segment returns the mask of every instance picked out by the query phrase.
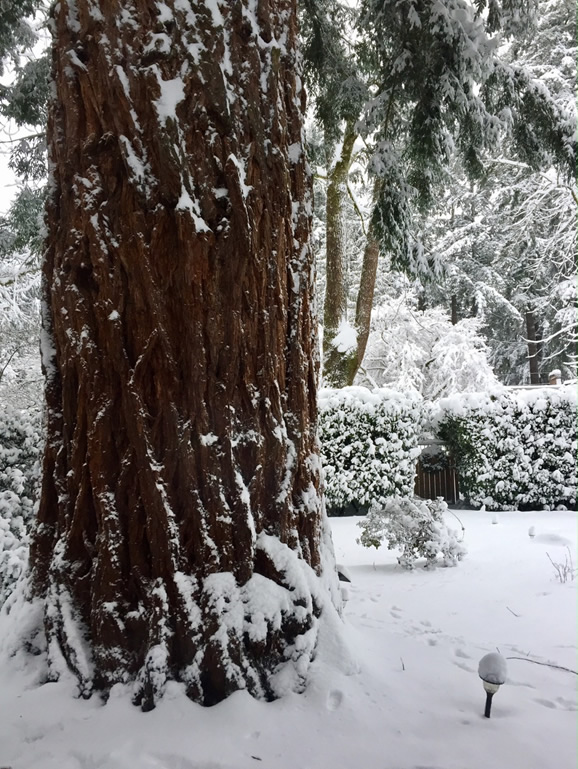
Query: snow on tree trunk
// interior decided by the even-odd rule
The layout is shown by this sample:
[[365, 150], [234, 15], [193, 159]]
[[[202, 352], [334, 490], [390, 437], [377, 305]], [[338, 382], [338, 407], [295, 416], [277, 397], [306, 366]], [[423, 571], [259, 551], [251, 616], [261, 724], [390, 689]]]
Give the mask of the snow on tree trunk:
[[210, 706], [239, 688], [268, 699], [304, 684], [326, 596], [336, 594], [332, 564], [319, 489], [316, 392], [315, 327], [311, 313], [310, 182], [301, 141], [304, 103], [296, 44], [296, 9], [294, 0], [228, 1], [62, 0], [53, 9], [55, 95], [49, 118], [51, 189], [47, 212], [48, 233], [44, 263], [43, 349], [48, 430], [41, 501], [31, 555], [33, 591], [43, 599], [51, 678], [66, 665], [76, 673], [84, 697], [120, 682], [135, 682], [135, 703], [152, 708], [168, 678], [184, 682], [190, 697]]
[[371, 319], [380, 249], [379, 244], [371, 227], [370, 227], [365, 246], [356, 307], [357, 352], [355, 369], [348, 385], [352, 385], [356, 374], [363, 361], [371, 328]]
[[347, 304], [345, 238], [343, 227], [343, 212], [347, 190], [347, 179], [352, 160], [354, 143], [357, 138], [353, 123], [348, 123], [345, 129], [343, 141], [338, 159], [328, 173], [327, 201], [326, 206], [326, 286], [324, 306], [323, 363], [324, 380], [328, 386], [341, 387], [351, 384], [356, 370], [356, 339], [351, 339], [353, 328], [347, 324]]
[[531, 311], [526, 311], [525, 316], [527, 339], [530, 380], [530, 384], [535, 385], [540, 385], [539, 349], [538, 338], [534, 313]]
[[[339, 160], [329, 174], [326, 215], [326, 289], [324, 309], [324, 356], [323, 365], [324, 381], [326, 385], [339, 388], [352, 385], [364, 358], [371, 327], [371, 320], [380, 248], [374, 228], [370, 226], [365, 245], [356, 304], [354, 327], [347, 322], [347, 292], [345, 278], [346, 260], [343, 227], [343, 210], [345, 202], [347, 176], [351, 165], [354, 145], [357, 135], [349, 123], [346, 127]], [[379, 188], [379, 181], [374, 186], [374, 196]]]

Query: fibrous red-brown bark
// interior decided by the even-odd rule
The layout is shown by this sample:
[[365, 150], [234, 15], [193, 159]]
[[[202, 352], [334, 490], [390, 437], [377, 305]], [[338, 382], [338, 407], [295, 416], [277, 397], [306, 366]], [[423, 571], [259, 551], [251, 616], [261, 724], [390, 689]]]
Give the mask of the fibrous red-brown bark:
[[77, 674], [83, 694], [135, 680], [135, 700], [151, 708], [168, 678], [184, 681], [190, 697], [210, 705], [239, 687], [268, 698], [280, 690], [273, 673], [292, 663], [294, 687], [302, 680], [313, 650], [324, 593], [317, 585], [322, 563], [322, 516], [316, 436], [314, 329], [310, 307], [309, 182], [301, 141], [304, 100], [296, 53], [296, 12], [294, 0], [186, 2], [182, 0], [61, 0], [54, 10], [54, 73], [56, 92], [48, 125], [52, 183], [47, 212], [48, 233], [44, 267], [43, 345], [48, 431], [41, 502], [32, 550], [32, 589], [44, 599], [49, 658], [55, 669], [60, 654]]

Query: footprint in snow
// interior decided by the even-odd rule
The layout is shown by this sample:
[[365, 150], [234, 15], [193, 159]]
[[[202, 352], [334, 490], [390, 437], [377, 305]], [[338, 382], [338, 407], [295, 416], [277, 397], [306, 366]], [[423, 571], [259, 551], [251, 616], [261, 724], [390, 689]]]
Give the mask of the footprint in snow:
[[559, 697], [555, 700], [560, 708], [569, 711], [576, 712], [578, 709], [578, 705], [575, 701], [569, 700]]
[[572, 542], [568, 539], [558, 534], [554, 533], [546, 533], [544, 534], [538, 534], [533, 537], [533, 542], [538, 543], [568, 547], [572, 547]]
[[343, 701], [343, 693], [338, 690], [334, 690], [329, 693], [327, 701], [327, 709], [330, 711], [334, 711], [338, 709], [341, 705]]
[[464, 659], [471, 659], [471, 657], [465, 652], [462, 649], [458, 648], [454, 651], [455, 656]]
[[536, 698], [534, 701], [538, 704], [550, 709], [560, 709], [568, 711], [575, 712], [578, 708], [575, 702], [559, 697], [554, 701], [541, 698]]
[[477, 672], [474, 668], [469, 665], [462, 662], [460, 662], [454, 661], [454, 665], [464, 670], [469, 673]]

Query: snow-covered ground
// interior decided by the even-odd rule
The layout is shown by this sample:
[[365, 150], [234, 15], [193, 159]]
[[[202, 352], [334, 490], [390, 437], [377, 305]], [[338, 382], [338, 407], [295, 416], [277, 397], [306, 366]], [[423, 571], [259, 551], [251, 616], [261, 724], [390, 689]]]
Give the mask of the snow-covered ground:
[[[345, 565], [352, 579], [342, 639], [328, 629], [306, 693], [265, 705], [240, 692], [214, 708], [204, 709], [188, 701], [175, 684], [157, 709], [145, 715], [131, 705], [125, 691], [114, 691], [107, 705], [74, 699], [72, 682], [35, 686], [37, 673], [33, 659], [4, 661], [0, 670], [0, 766], [15, 769], [364, 769], [573, 769], [576, 765], [577, 675], [538, 662], [576, 669], [576, 581], [559, 582], [546, 553], [556, 562], [564, 562], [568, 545], [576, 563], [576, 512], [505, 513], [495, 514], [464, 511], [458, 513], [465, 526], [469, 554], [457, 568], [407, 572], [397, 566], [394, 552], [365, 550], [356, 543], [358, 518], [332, 519], [337, 561]], [[508, 680], [494, 697], [491, 720], [483, 717], [485, 694], [477, 672], [480, 657], [497, 650], [508, 660]]]

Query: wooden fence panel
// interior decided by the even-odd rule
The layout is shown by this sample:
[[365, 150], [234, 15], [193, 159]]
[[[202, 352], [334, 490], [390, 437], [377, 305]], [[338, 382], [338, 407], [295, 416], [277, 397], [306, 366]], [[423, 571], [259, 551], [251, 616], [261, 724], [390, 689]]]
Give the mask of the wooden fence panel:
[[455, 504], [459, 499], [459, 486], [457, 472], [452, 462], [449, 463], [447, 467], [433, 471], [426, 470], [418, 458], [416, 473], [415, 487], [414, 491], [415, 495], [423, 499], [434, 499], [441, 496], [448, 504]]

